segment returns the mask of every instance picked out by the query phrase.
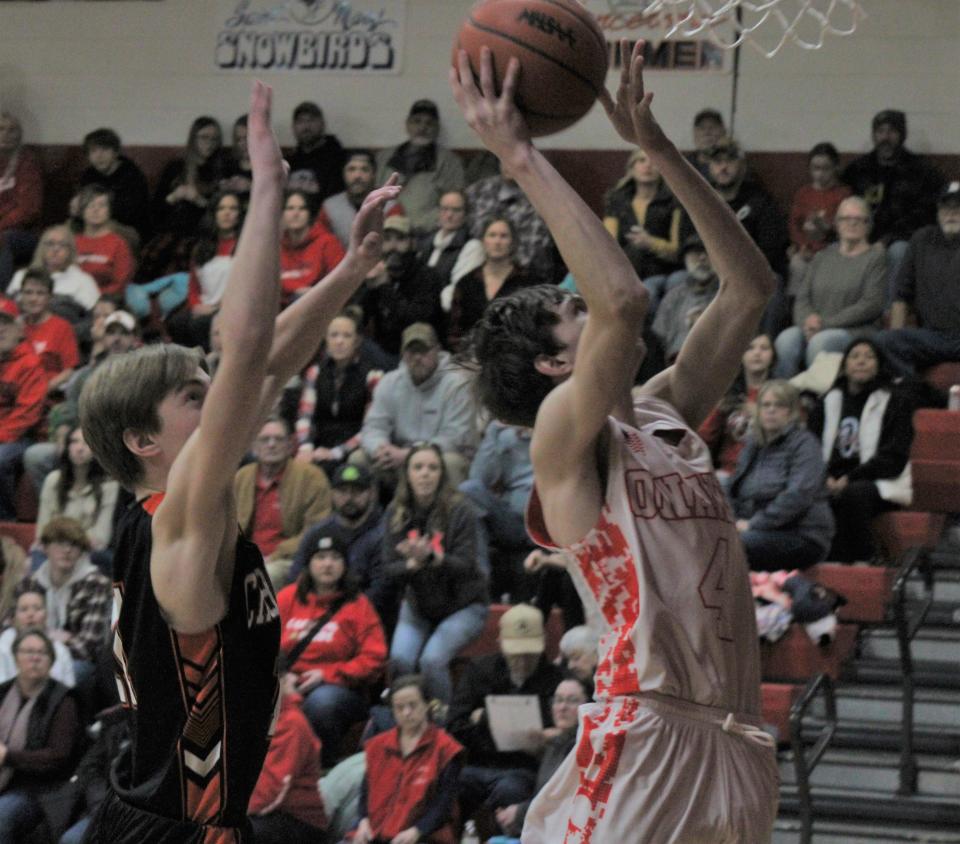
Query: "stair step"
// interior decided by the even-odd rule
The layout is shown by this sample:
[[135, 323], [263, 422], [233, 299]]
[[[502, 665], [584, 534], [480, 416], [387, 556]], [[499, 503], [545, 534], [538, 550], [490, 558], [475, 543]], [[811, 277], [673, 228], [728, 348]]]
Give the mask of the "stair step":
[[[865, 684], [902, 685], [903, 673], [899, 659], [860, 658], [845, 666], [843, 677], [844, 681]], [[917, 688], [934, 688], [960, 690], [960, 665], [948, 662], [914, 661], [914, 678]]]
[[[911, 645], [911, 652], [915, 660], [948, 663], [953, 664], [960, 670], [960, 629], [923, 626], [918, 632]], [[860, 655], [869, 658], [892, 660], [899, 659], [899, 648], [895, 631], [888, 628], [878, 628], [864, 632], [861, 638]]]
[[[906, 825], [929, 826], [941, 832], [960, 833], [960, 802], [922, 795], [903, 797], [887, 791], [873, 791], [840, 787], [833, 787], [828, 789], [814, 789], [812, 795], [814, 817], [819, 821], [838, 820], [845, 822], [862, 821], [878, 825]], [[792, 786], [782, 786], [780, 793], [780, 817], [797, 816], [799, 809], [799, 801], [796, 788]]]
[[[928, 827], [897, 825], [885, 825], [870, 823], [858, 824], [839, 821], [816, 820], [813, 827], [813, 841], [817, 844], [960, 844], [960, 831], [950, 832]], [[772, 840], [773, 844], [799, 844], [801, 827], [799, 821], [782, 818], [776, 821]]]
[[[838, 720], [848, 723], [871, 721], [898, 725], [902, 719], [902, 689], [898, 687], [882, 687], [856, 683], [846, 683], [837, 687], [836, 696]], [[915, 724], [919, 727], [931, 727], [950, 730], [960, 730], [960, 691], [922, 688], [915, 691], [914, 712]], [[814, 717], [824, 717], [823, 700], [817, 699], [809, 710]]]
[[[899, 769], [900, 761], [899, 754], [885, 751], [842, 749], [828, 749], [810, 776], [811, 786], [815, 789], [833, 789], [857, 783], [857, 791], [878, 791], [895, 793], [900, 783]], [[960, 768], [955, 757], [945, 757], [919, 753], [916, 758], [919, 770], [918, 781], [918, 795], [947, 800], [960, 800]], [[783, 753], [780, 758], [780, 769], [781, 781], [784, 786], [796, 785], [795, 772], [792, 753]]]
[[[898, 751], [902, 748], [902, 732], [899, 724], [895, 725], [886, 723], [862, 721], [851, 723], [839, 724], [830, 745], [833, 748]], [[960, 759], [960, 730], [952, 731], [941, 728], [914, 728], [914, 752], [942, 755]], [[806, 743], [811, 744], [816, 741], [824, 725], [822, 720], [814, 718], [805, 718], [802, 731], [802, 737]]]
[[[960, 603], [960, 571], [947, 569], [935, 571], [934, 596], [935, 601]], [[922, 578], [914, 577], [909, 580], [907, 586], [907, 593], [909, 597], [919, 599], [923, 598], [924, 594]]]

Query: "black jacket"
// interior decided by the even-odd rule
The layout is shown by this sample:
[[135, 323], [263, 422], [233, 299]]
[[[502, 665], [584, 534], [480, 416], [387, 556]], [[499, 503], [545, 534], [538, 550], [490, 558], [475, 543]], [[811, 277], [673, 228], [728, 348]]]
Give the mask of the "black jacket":
[[78, 185], [80, 188], [93, 184], [100, 185], [112, 191], [113, 197], [111, 209], [113, 219], [136, 230], [143, 240], [148, 234], [150, 211], [150, 201], [147, 180], [141, 169], [130, 158], [120, 155], [118, 168], [111, 175], [105, 175], [92, 167], [87, 167], [81, 174]]
[[[632, 227], [640, 224], [632, 205], [635, 192], [635, 184], [632, 180], [610, 191], [605, 198], [604, 217], [614, 217], [618, 223], [618, 242], [631, 261], [641, 278], [669, 273], [681, 268], [679, 257], [673, 261], [666, 260], [649, 250], [632, 245], [627, 238]], [[692, 225], [665, 184], [661, 182], [656, 194], [648, 205], [643, 226], [651, 236], [669, 240], [675, 212], [679, 209], [681, 213], [679, 243], [682, 244], [686, 236], [695, 233]]]
[[761, 250], [775, 272], [785, 279], [787, 270], [787, 258], [786, 251], [789, 244], [789, 237], [785, 217], [770, 194], [755, 180], [748, 175], [741, 184], [736, 196], [727, 203], [735, 213], [747, 232]]
[[485, 716], [476, 724], [470, 723], [470, 715], [474, 710], [485, 707], [486, 695], [537, 695], [540, 701], [541, 715], [544, 727], [552, 725], [550, 698], [563, 677], [562, 672], [542, 654], [535, 672], [518, 688], [513, 686], [506, 661], [502, 653], [474, 658], [469, 662], [456, 688], [450, 709], [447, 730], [468, 749], [468, 764], [492, 767], [538, 769], [538, 759], [526, 752], [501, 752], [497, 750]]

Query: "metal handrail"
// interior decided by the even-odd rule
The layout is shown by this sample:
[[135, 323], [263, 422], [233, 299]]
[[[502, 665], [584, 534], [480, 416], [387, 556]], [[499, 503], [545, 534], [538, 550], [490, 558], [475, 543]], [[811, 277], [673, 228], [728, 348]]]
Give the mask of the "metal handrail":
[[[911, 644], [934, 602], [934, 589], [933, 572], [929, 551], [922, 547], [914, 547], [905, 552], [901, 566], [893, 587], [894, 598], [893, 605], [894, 622], [896, 630], [902, 677], [902, 726], [898, 794], [906, 796], [916, 794], [918, 786], [918, 767], [914, 750], [914, 715], [915, 681]], [[922, 604], [912, 614], [907, 607], [907, 587], [909, 578], [919, 569], [922, 576], [926, 595]]]
[[[810, 784], [810, 777], [836, 733], [837, 727], [837, 713], [833, 680], [825, 673], [821, 673], [810, 680], [801, 695], [793, 705], [790, 712], [790, 738], [797, 785], [801, 826], [800, 844], [811, 844], [813, 829], [813, 811]], [[808, 756], [802, 739], [801, 730], [803, 718], [819, 692], [823, 693], [825, 704], [825, 723]]]

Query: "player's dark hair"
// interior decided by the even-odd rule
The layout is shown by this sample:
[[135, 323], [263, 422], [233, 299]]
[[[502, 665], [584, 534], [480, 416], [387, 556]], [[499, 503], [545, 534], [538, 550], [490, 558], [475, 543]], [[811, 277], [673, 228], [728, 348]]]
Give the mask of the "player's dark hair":
[[556, 384], [552, 379], [536, 370], [534, 364], [539, 355], [554, 356], [563, 349], [552, 331], [559, 322], [558, 307], [569, 294], [553, 285], [537, 285], [520, 290], [506, 297], [493, 300], [464, 342], [458, 360], [475, 373], [474, 385], [480, 402], [499, 420], [507, 424], [532, 427], [541, 403]]

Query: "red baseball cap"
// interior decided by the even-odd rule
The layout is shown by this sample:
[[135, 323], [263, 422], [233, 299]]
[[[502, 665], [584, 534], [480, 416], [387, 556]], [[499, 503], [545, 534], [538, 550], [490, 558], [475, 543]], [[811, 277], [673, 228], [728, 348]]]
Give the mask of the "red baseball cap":
[[14, 301], [7, 297], [0, 297], [0, 316], [4, 316], [12, 320], [16, 320], [20, 318], [20, 312], [18, 307]]

